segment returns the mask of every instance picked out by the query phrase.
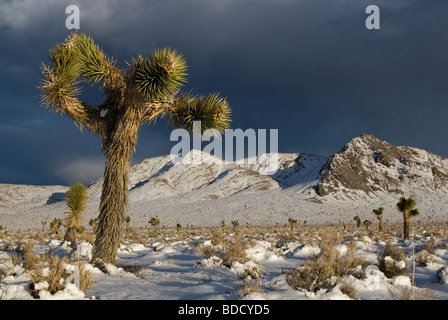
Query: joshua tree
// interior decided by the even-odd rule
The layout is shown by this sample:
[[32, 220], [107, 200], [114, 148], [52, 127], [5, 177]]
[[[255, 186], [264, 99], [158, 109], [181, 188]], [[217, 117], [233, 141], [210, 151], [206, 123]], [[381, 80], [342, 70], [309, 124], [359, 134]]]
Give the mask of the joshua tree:
[[221, 224], [222, 232], [225, 233], [226, 227], [227, 226], [225, 221], [223, 220], [222, 219]]
[[378, 209], [373, 209], [373, 212], [376, 216], [379, 221], [379, 229], [377, 229], [381, 232], [383, 229], [382, 216], [384, 209], [383, 207], [379, 207]]
[[50, 222], [50, 230], [52, 234], [57, 234], [62, 224], [62, 220], [58, 219], [59, 218], [54, 218], [52, 222]]
[[151, 218], [148, 222], [151, 226], [152, 224], [155, 233], [158, 233], [158, 229], [160, 224], [160, 220], [157, 215], [156, 217], [151, 217]]
[[416, 206], [416, 202], [413, 197], [411, 197], [406, 199], [405, 197], [401, 197], [399, 202], [397, 204], [397, 209], [401, 212], [403, 213], [404, 224], [403, 227], [403, 238], [407, 241], [410, 237], [410, 218], [416, 216], [420, 213], [418, 209], [414, 208]]
[[[137, 142], [138, 133], [142, 125], [152, 123], [159, 117], [166, 116], [173, 127], [180, 127], [192, 131], [194, 121], [201, 121], [201, 133], [212, 128], [223, 132], [230, 124], [230, 109], [226, 100], [217, 94], [201, 97], [178, 93], [186, 78], [186, 62], [182, 55], [175, 50], [168, 48], [155, 50], [150, 58], [139, 55], [124, 69], [119, 68], [113, 58], [108, 56], [94, 42], [92, 38], [83, 34], [72, 33], [64, 41], [50, 50], [50, 66], [42, 65], [43, 80], [39, 87], [43, 93], [41, 103], [47, 108], [67, 114], [81, 129], [85, 129], [101, 137], [102, 149], [106, 157], [103, 186], [99, 209], [98, 224], [92, 255], [92, 262], [115, 263], [117, 249], [121, 238], [128, 198], [129, 164]], [[101, 85], [105, 98], [104, 102], [97, 107], [93, 107], [79, 100], [80, 88], [78, 84], [83, 81], [95, 85]]]
[[126, 232], [129, 232], [130, 230], [131, 223], [131, 219], [130, 216], [126, 216], [125, 220], [126, 224]]
[[297, 224], [297, 220], [290, 218], [289, 217], [288, 221], [290, 225], [291, 229], [292, 232], [294, 230], [294, 226]]
[[82, 217], [82, 213], [87, 209], [88, 193], [88, 189], [81, 183], [77, 183], [72, 185], [67, 192], [65, 201], [68, 208], [66, 220], [67, 229], [63, 241], [69, 241], [72, 245], [76, 243], [76, 235], [81, 228]]
[[369, 227], [372, 223], [370, 220], [365, 220], [363, 223], [367, 231], [368, 231]]
[[361, 224], [361, 220], [359, 216], [356, 216], [352, 219], [356, 221], [356, 225], [358, 229], [359, 228]]
[[235, 221], [231, 221], [232, 224], [234, 228], [234, 233], [239, 225], [239, 221], [237, 220], [233, 220]]

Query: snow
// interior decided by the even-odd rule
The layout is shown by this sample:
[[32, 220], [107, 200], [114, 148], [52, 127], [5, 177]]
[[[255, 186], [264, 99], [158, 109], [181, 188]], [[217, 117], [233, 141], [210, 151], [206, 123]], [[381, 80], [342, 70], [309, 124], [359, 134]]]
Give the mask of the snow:
[[[80, 240], [72, 248], [54, 235], [49, 236], [49, 223], [55, 218], [63, 219], [65, 210], [64, 198], [68, 186], [36, 186], [0, 184], [0, 225], [5, 228], [0, 234], [0, 299], [83, 300], [337, 300], [355, 299], [365, 300], [392, 299], [391, 288], [416, 286], [433, 290], [435, 300], [448, 300], [447, 237], [443, 232], [446, 221], [447, 193], [443, 188], [434, 191], [411, 189], [421, 213], [419, 217], [411, 219], [414, 233], [414, 242], [401, 240], [402, 215], [396, 210], [397, 194], [379, 193], [377, 197], [366, 196], [363, 192], [354, 190], [344, 195], [342, 186], [335, 194], [319, 197], [315, 191], [328, 157], [303, 154], [278, 154], [279, 170], [272, 176], [261, 175], [268, 161], [247, 165], [218, 162], [211, 155], [199, 154], [210, 161], [203, 164], [171, 162], [169, 156], [146, 159], [131, 167], [130, 176], [128, 214], [131, 218], [132, 229], [142, 233], [138, 238], [130, 239], [124, 237], [119, 247], [116, 265], [109, 265], [102, 271], [90, 263], [93, 244], [86, 240]], [[331, 225], [334, 233], [344, 234], [344, 241], [335, 246], [340, 255], [345, 255], [353, 242], [356, 257], [364, 257], [365, 265], [357, 267], [341, 279], [329, 279], [337, 283], [331, 288], [323, 288], [316, 291], [295, 290], [288, 283], [284, 272], [296, 269], [311, 257], [320, 256], [319, 233]], [[65, 272], [74, 274], [64, 284], [64, 288], [53, 294], [47, 291], [49, 284], [45, 281], [34, 284], [34, 288], [39, 291], [38, 297], [33, 297], [30, 291], [30, 275], [15, 249], [17, 240], [13, 237], [16, 232], [38, 232], [45, 235], [36, 246], [37, 255], [50, 249], [57, 255], [70, 257]], [[225, 267], [222, 255], [203, 256], [198, 249], [223, 250], [223, 246], [214, 242], [211, 235], [219, 232], [222, 220], [227, 222], [226, 237], [243, 236], [248, 244], [244, 250], [245, 258]], [[406, 261], [395, 261], [390, 257], [385, 258], [400, 268], [410, 265], [412, 269], [406, 274], [388, 279], [379, 268], [379, 255], [388, 242], [406, 251]], [[413, 264], [412, 248], [416, 249], [416, 254], [424, 249], [424, 243], [430, 239], [426, 226], [440, 227], [430, 261], [424, 266]], [[97, 217], [102, 183], [102, 178], [89, 185], [89, 207], [83, 217], [86, 230], [92, 230], [87, 221]], [[95, 286], [85, 293], [80, 290], [76, 280], [79, 272], [78, 261], [92, 274]], [[383, 222], [386, 228], [397, 228], [387, 237], [376, 232], [376, 220], [371, 209], [384, 206]], [[439, 161], [441, 167], [448, 168], [448, 160], [440, 160], [424, 152], [416, 151], [414, 157], [420, 161]], [[354, 215], [373, 221], [368, 231], [363, 228], [355, 229]], [[148, 222], [151, 217], [159, 217], [161, 234], [154, 236]], [[430, 171], [418, 171], [420, 182], [431, 183]], [[343, 284], [352, 286], [357, 290], [356, 299], [344, 293]], [[400, 173], [394, 169], [382, 168], [384, 173], [398, 178]], [[287, 226], [289, 217], [298, 220], [294, 232]], [[234, 230], [231, 223], [234, 219], [240, 222], [239, 230]], [[183, 226], [179, 233], [174, 227], [179, 223]], [[41, 270], [45, 275], [50, 270], [44, 265]], [[371, 159], [365, 165], [378, 165]], [[244, 288], [256, 283], [259, 288]], [[397, 162], [394, 166], [402, 168], [404, 164]], [[371, 150], [365, 147], [367, 155], [371, 156]], [[355, 139], [354, 144], [364, 145]], [[412, 272], [416, 275], [412, 282]]]
[[[412, 288], [412, 269], [407, 274], [388, 278], [378, 269], [378, 257], [386, 243], [367, 233], [359, 237], [360, 230], [353, 228], [354, 237], [347, 233], [343, 242], [333, 248], [342, 255], [347, 254], [350, 242], [354, 242], [356, 256], [365, 257], [366, 265], [355, 268], [361, 276], [355, 277], [351, 274], [339, 279], [329, 279], [336, 284], [331, 288], [314, 291], [295, 290], [288, 285], [284, 271], [295, 269], [312, 255], [319, 255], [318, 236], [308, 235], [307, 243], [299, 241], [297, 237], [278, 245], [278, 234], [288, 230], [279, 228], [275, 231], [270, 227], [268, 231], [258, 233], [258, 238], [254, 239], [255, 235], [247, 236], [249, 243], [245, 250], [245, 260], [236, 261], [229, 267], [224, 266], [222, 258], [215, 256], [205, 257], [198, 251], [199, 247], [217, 247], [211, 242], [209, 229], [199, 229], [190, 233], [184, 232], [179, 234], [174, 230], [148, 239], [143, 243], [123, 241], [118, 252], [116, 265], [107, 264], [105, 273], [90, 264], [92, 245], [85, 240], [81, 240], [72, 248], [53, 239], [48, 239], [36, 246], [36, 253], [51, 249], [59, 255], [73, 257], [65, 267], [66, 272], [74, 274], [65, 283], [64, 288], [52, 294], [48, 290], [48, 282], [44, 281], [34, 284], [34, 288], [39, 290], [38, 297], [33, 298], [29, 288], [30, 280], [29, 273], [20, 265], [13, 266], [10, 248], [0, 251], [0, 269], [3, 275], [0, 285], [0, 298], [6, 300], [12, 299], [19, 300], [31, 299], [50, 300], [229, 300], [346, 300], [352, 299], [363, 300], [392, 300], [391, 289], [399, 290], [403, 287]], [[448, 299], [448, 292], [446, 264], [448, 254], [442, 243], [447, 243], [447, 238], [438, 238], [441, 248], [433, 250], [439, 254], [440, 261], [423, 267], [418, 265], [415, 270], [415, 282], [419, 288], [429, 288], [434, 291], [433, 298], [439, 300]], [[79, 289], [76, 279], [79, 259], [87, 271], [91, 271], [95, 287], [86, 293]], [[394, 244], [406, 250], [407, 263], [411, 265], [412, 257], [409, 244], [396, 238]], [[254, 281], [260, 286], [257, 290], [243, 294], [243, 281]], [[342, 283], [356, 288], [356, 297], [350, 297], [343, 293]], [[414, 245], [421, 248], [426, 238], [416, 238]], [[6, 248], [7, 237], [1, 236], [0, 248]], [[404, 261], [391, 261], [404, 268]], [[41, 268], [44, 274], [49, 272], [48, 266]], [[150, 230], [146, 230], [141, 233], [149, 235]], [[235, 234], [229, 232], [228, 237], [233, 238]]]

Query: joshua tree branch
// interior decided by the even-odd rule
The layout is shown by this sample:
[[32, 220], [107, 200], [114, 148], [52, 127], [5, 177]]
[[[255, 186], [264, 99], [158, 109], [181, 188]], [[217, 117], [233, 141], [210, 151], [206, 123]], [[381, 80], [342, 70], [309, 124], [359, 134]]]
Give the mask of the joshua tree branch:
[[68, 115], [69, 117], [77, 122], [78, 126], [81, 130], [86, 128], [90, 131], [96, 134], [100, 134], [102, 121], [98, 109], [84, 103], [75, 97], [79, 90], [71, 83], [65, 82], [63, 78], [55, 74], [55, 72], [44, 65], [41, 70], [45, 76], [40, 87], [43, 92], [41, 99], [43, 105], [55, 111], [59, 111]]
[[165, 98], [167, 99], [156, 100], [145, 102], [144, 107], [143, 105], [142, 123], [150, 123], [154, 121], [155, 121], [158, 116], [163, 116], [169, 112], [174, 108], [174, 103], [172, 98]]

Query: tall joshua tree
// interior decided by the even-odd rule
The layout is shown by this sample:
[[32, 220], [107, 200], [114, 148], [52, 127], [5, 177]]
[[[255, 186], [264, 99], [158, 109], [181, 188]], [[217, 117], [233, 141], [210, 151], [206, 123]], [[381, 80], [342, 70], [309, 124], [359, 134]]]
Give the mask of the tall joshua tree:
[[410, 218], [419, 215], [419, 210], [415, 208], [416, 204], [416, 202], [413, 197], [408, 198], [402, 197], [401, 197], [399, 202], [397, 204], [397, 208], [399, 211], [403, 213], [404, 224], [403, 227], [403, 238], [407, 241], [410, 237]]
[[[104, 53], [91, 37], [84, 34], [72, 33], [64, 41], [50, 50], [50, 66], [42, 64], [43, 81], [39, 87], [42, 92], [42, 105], [52, 110], [67, 114], [81, 130], [85, 129], [101, 137], [102, 149], [106, 157], [103, 185], [99, 209], [98, 223], [92, 255], [93, 262], [115, 263], [116, 255], [123, 228], [128, 197], [129, 163], [137, 142], [138, 133], [142, 125], [154, 122], [159, 117], [166, 116], [173, 127], [180, 127], [192, 131], [194, 121], [201, 121], [201, 132], [213, 128], [223, 132], [230, 124], [230, 108], [226, 100], [217, 94], [211, 94], [205, 97], [199, 97], [186, 93], [179, 93], [180, 88], [186, 81], [186, 62], [182, 55], [175, 50], [168, 48], [155, 50], [151, 57], [136, 56], [125, 70], [118, 67], [115, 60]], [[79, 100], [80, 86], [81, 81], [100, 86], [105, 96], [104, 102], [97, 107], [93, 107]]]
[[378, 209], [373, 209], [373, 212], [376, 216], [379, 221], [378, 231], [379, 229], [380, 233], [383, 229], [383, 226], [382, 217], [384, 209], [383, 207], [379, 207]]

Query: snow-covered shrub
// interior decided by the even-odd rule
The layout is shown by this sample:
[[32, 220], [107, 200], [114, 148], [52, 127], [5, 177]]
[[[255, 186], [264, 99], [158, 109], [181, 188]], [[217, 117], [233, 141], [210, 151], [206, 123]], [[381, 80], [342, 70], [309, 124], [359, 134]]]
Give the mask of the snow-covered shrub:
[[387, 243], [381, 253], [379, 257], [379, 269], [384, 273], [387, 278], [391, 278], [396, 276], [405, 275], [409, 270], [409, 266], [406, 260], [404, 249], [398, 247], [394, 247], [391, 243]]
[[68, 259], [67, 257], [60, 258], [56, 255], [51, 255], [53, 256], [48, 257], [48, 261], [45, 262], [41, 265], [35, 265], [33, 270], [30, 272], [31, 286], [33, 296], [37, 298], [39, 297], [39, 292], [44, 289], [52, 294], [64, 289], [66, 285], [66, 280], [73, 274], [73, 270], [67, 269]]
[[249, 259], [245, 250], [247, 247], [247, 241], [243, 238], [239, 236], [226, 237], [222, 234], [213, 236], [211, 240], [207, 240], [202, 244], [198, 247], [198, 253], [208, 258], [214, 256], [215, 256], [222, 260], [222, 264], [227, 267], [231, 268], [235, 262], [244, 263], [251, 259]]
[[433, 254], [425, 250], [422, 250], [417, 254], [416, 261], [419, 266], [426, 266], [430, 263], [437, 263], [439, 259]]
[[355, 255], [355, 244], [348, 245], [340, 245], [337, 238], [323, 237], [319, 245], [321, 253], [312, 255], [296, 269], [286, 272], [286, 278], [288, 283], [292, 288], [297, 290], [302, 289], [309, 291], [316, 291], [323, 288], [326, 289], [334, 287], [344, 276], [353, 275], [358, 277], [364, 263], [365, 259]]

